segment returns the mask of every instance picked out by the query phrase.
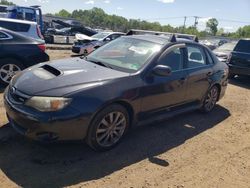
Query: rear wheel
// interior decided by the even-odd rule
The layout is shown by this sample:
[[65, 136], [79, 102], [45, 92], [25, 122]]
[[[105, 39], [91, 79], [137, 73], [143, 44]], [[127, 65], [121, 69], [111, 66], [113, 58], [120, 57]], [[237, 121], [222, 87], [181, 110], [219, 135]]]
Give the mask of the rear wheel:
[[204, 112], [209, 112], [213, 110], [215, 106], [219, 96], [219, 90], [217, 86], [213, 86], [208, 92], [203, 103], [203, 105], [201, 109]]
[[97, 114], [91, 124], [88, 132], [87, 141], [88, 145], [94, 149], [100, 151], [105, 151], [111, 149], [118, 144], [123, 137], [129, 125], [129, 117], [127, 112], [125, 108], [119, 105], [114, 104], [116, 105], [113, 105], [109, 106]]
[[13, 76], [19, 72], [24, 68], [22, 64], [17, 60], [9, 58], [3, 58], [5, 59], [0, 59], [0, 83], [3, 85], [8, 85], [10, 82]]

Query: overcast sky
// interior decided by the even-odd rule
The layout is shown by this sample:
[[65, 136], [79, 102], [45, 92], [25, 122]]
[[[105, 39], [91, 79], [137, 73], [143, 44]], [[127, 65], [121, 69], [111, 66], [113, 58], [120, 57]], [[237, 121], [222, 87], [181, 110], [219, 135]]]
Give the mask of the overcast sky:
[[227, 31], [235, 31], [239, 26], [250, 25], [250, 0], [10, 0], [19, 5], [36, 5], [38, 4], [42, 6], [43, 13], [55, 13], [62, 9], [66, 9], [70, 12], [76, 9], [90, 9], [94, 7], [98, 7], [103, 9], [109, 14], [114, 14], [126, 17], [126, 18], [141, 19], [149, 21], [157, 21], [163, 24], [169, 24], [173, 26], [178, 26], [183, 25], [184, 20], [184, 16], [188, 16], [187, 21], [187, 25], [189, 26], [194, 24], [194, 20], [193, 16], [200, 16], [198, 28], [203, 30], [205, 27], [205, 23], [209, 18], [214, 17], [218, 19], [220, 24], [219, 27], [223, 28]]

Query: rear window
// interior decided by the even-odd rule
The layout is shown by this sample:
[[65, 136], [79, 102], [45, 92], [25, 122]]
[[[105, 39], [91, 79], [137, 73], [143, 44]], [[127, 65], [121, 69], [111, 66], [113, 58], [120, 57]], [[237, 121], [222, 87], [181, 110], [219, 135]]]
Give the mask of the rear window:
[[250, 40], [240, 40], [236, 46], [235, 49], [235, 51], [247, 53], [250, 53]]
[[1, 27], [17, 32], [28, 32], [30, 28], [30, 25], [28, 24], [21, 23], [17, 23], [5, 21], [0, 21], [0, 27]]

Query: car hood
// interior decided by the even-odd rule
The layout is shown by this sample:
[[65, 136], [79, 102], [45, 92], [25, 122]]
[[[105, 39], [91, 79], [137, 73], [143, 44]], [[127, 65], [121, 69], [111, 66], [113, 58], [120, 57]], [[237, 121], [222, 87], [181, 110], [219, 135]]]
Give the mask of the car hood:
[[88, 41], [95, 40], [93, 38], [83, 34], [76, 34], [75, 37], [76, 40], [90, 40]]
[[95, 64], [84, 60], [79, 58], [72, 58], [66, 59], [53, 61], [46, 63], [42, 63], [27, 69], [23, 71], [16, 76], [12, 79], [11, 86], [13, 86], [18, 90], [26, 94], [31, 95], [37, 95], [42, 94], [51, 93], [52, 90], [56, 90], [61, 91], [56, 95], [65, 95], [71, 92], [75, 92], [71, 90], [73, 89], [78, 90], [96, 86], [101, 85], [107, 81], [110, 80], [129, 76], [131, 74], [118, 71]]
[[218, 56], [223, 56], [228, 55], [233, 51], [225, 50], [214, 50], [213, 52]]

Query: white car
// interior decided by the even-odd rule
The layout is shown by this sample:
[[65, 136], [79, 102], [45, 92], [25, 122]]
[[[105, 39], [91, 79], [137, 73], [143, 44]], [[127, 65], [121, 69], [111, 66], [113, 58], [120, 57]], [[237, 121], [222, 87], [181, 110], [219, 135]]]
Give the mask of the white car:
[[0, 18], [0, 27], [5, 28], [9, 30], [11, 30], [23, 35], [27, 36], [28, 37], [40, 40], [44, 40], [43, 36], [42, 35], [39, 27], [37, 23], [35, 22], [28, 21], [22, 20], [13, 19], [5, 18]]
[[90, 53], [95, 50], [95, 49], [104, 45], [109, 42], [118, 38], [124, 35], [125, 35], [125, 33], [117, 32], [100, 32], [90, 37], [82, 34], [76, 34], [76, 40], [73, 45], [72, 48], [72, 52], [81, 55], [86, 55]]

